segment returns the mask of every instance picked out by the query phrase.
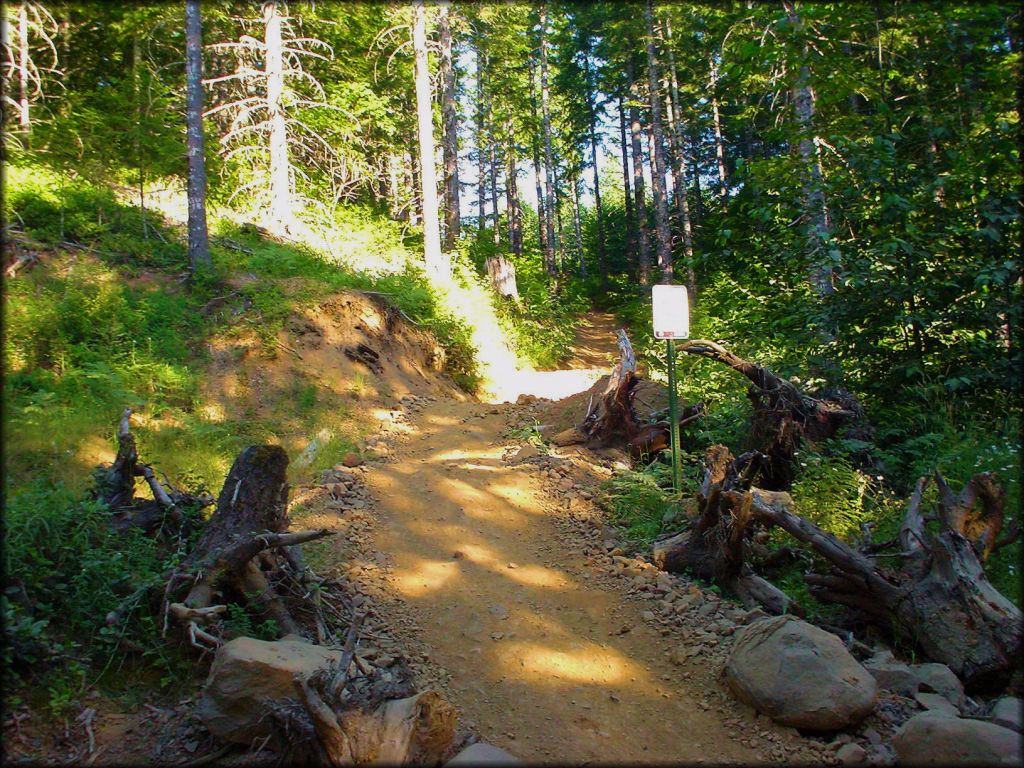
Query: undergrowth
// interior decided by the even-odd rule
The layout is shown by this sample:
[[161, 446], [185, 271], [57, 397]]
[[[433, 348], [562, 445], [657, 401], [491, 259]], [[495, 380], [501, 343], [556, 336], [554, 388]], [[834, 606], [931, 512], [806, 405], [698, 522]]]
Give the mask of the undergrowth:
[[[160, 638], [160, 622], [148, 605], [137, 605], [128, 638], [102, 620], [131, 591], [170, 568], [184, 550], [162, 551], [138, 534], [115, 534], [108, 528], [109, 510], [89, 498], [94, 457], [114, 454], [113, 432], [122, 409], [134, 409], [133, 428], [142, 456], [175, 486], [218, 489], [235, 456], [246, 444], [280, 442], [296, 450], [288, 478], [299, 483], [358, 449], [363, 420], [346, 397], [320, 392], [314, 381], [301, 377], [291, 382], [271, 416], [238, 405], [204, 401], [202, 379], [207, 361], [206, 343], [212, 336], [252, 332], [267, 356], [278, 354], [277, 335], [291, 313], [346, 288], [383, 294], [410, 321], [433, 333], [445, 350], [446, 370], [464, 389], [475, 390], [482, 376], [467, 306], [488, 312], [489, 294], [465, 255], [456, 257], [452, 288], [440, 291], [428, 279], [401, 226], [357, 205], [340, 208], [332, 227], [304, 232], [302, 241], [271, 236], [259, 228], [210, 212], [212, 270], [190, 277], [183, 228], [120, 200], [109, 188], [28, 166], [7, 168], [4, 219], [29, 247], [43, 248], [39, 265], [4, 283], [4, 573], [5, 669], [44, 692], [53, 711], [63, 711], [86, 683], [120, 674], [128, 663], [118, 645], [127, 640], [146, 649], [142, 660], [165, 682], [183, 679], [179, 649]], [[565, 335], [564, 322], [552, 336], [556, 308], [538, 299], [506, 321], [518, 339], [533, 339], [538, 348]], [[238, 631], [268, 635], [272, 628], [241, 612], [229, 618]]]

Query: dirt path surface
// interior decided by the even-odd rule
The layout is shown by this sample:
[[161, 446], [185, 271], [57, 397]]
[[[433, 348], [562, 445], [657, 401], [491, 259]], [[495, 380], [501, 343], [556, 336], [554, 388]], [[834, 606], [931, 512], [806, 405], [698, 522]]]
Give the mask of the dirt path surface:
[[[460, 711], [460, 719], [483, 738], [530, 762], [683, 762], [744, 763], [820, 759], [792, 729], [778, 729], [732, 702], [721, 681], [721, 651], [656, 618], [643, 601], [628, 594], [644, 568], [621, 568], [622, 552], [610, 543], [587, 499], [598, 476], [583, 477], [579, 451], [551, 454], [507, 437], [507, 420], [519, 406], [481, 404], [430, 397], [409, 404], [408, 419], [387, 463], [367, 466], [363, 480], [377, 503], [373, 549], [385, 554], [390, 589], [405, 605], [445, 693]], [[605, 315], [579, 335], [574, 373], [608, 365], [614, 357], [614, 323]], [[581, 390], [593, 379], [577, 377]]]

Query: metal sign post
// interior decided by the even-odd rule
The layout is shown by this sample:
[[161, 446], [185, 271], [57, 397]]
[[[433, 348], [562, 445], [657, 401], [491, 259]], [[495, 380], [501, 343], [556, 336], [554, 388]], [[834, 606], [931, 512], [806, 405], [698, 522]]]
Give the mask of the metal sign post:
[[673, 491], [678, 495], [681, 491], [679, 424], [676, 388], [675, 357], [674, 339], [685, 339], [689, 337], [689, 314], [687, 290], [685, 286], [667, 285], [657, 285], [652, 288], [652, 309], [654, 333], [656, 338], [666, 339], [669, 395], [669, 420], [672, 461]]

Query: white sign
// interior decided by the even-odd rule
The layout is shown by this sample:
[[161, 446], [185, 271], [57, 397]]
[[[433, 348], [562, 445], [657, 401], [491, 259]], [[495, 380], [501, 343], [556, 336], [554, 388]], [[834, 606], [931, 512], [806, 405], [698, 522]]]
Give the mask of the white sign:
[[687, 286], [659, 284], [652, 287], [652, 305], [654, 336], [659, 339], [684, 339], [689, 338], [689, 315]]

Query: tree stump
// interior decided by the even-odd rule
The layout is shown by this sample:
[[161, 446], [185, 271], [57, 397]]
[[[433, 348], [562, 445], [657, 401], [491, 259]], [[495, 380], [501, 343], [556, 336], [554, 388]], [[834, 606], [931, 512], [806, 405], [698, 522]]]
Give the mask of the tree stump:
[[[636, 375], [636, 358], [630, 342], [624, 330], [620, 329], [616, 335], [621, 358], [613, 369], [601, 395], [589, 405], [588, 410], [578, 429], [591, 443], [603, 446], [612, 445], [624, 445], [633, 457], [649, 456], [669, 446], [670, 439], [669, 424], [666, 420], [642, 423], [637, 420], [632, 401], [634, 389], [639, 381]], [[705, 404], [702, 402], [681, 408], [679, 419], [680, 427], [690, 423], [706, 414]]]
[[516, 279], [516, 273], [514, 264], [504, 256], [493, 256], [486, 259], [486, 270], [492, 285], [498, 295], [504, 298], [510, 298], [518, 304], [520, 300]]

